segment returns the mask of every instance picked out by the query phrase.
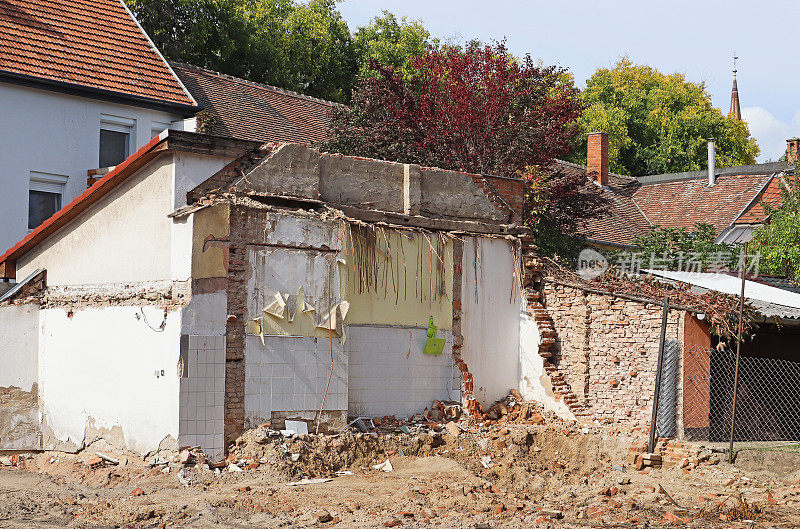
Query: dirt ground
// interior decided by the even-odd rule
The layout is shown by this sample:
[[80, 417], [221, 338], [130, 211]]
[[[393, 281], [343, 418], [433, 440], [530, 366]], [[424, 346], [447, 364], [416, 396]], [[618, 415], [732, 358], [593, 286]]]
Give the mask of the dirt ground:
[[[0, 466], [0, 527], [22, 528], [45, 527], [260, 527], [431, 527], [478, 528], [499, 527], [759, 527], [800, 527], [800, 472], [769, 473], [732, 467], [713, 454], [700, 457], [695, 468], [647, 469], [636, 472], [628, 463], [629, 438], [575, 425], [517, 425], [455, 428], [452, 424], [438, 432], [380, 435], [348, 433], [337, 436], [285, 436], [264, 428], [249, 431], [239, 440], [225, 467], [214, 470], [195, 460], [154, 466], [129, 454], [111, 453], [121, 464], [92, 469], [87, 465], [95, 455], [93, 446], [79, 454], [39, 453], [12, 467]], [[392, 471], [372, 468], [389, 460]], [[332, 478], [325, 482], [301, 482], [312, 478]]]

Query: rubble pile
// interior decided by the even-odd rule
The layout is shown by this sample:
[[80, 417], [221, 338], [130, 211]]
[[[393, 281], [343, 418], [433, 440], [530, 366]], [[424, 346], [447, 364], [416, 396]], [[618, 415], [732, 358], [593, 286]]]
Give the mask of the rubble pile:
[[[261, 425], [247, 431], [233, 443], [225, 460], [213, 460], [197, 446], [182, 447], [168, 456], [146, 461], [115, 453], [41, 454], [31, 457], [3, 456], [0, 468], [0, 498], [5, 500], [0, 516], [52, 517], [52, 525], [150, 527], [322, 527], [330, 525], [345, 527], [549, 527], [740, 527], [776, 527], [774, 520], [800, 521], [800, 482], [795, 475], [783, 481], [749, 474], [728, 464], [707, 448], [674, 441], [660, 441], [658, 448], [663, 455], [664, 466], [637, 469], [636, 456], [644, 445], [609, 429], [560, 420], [512, 393], [488, 407], [479, 418], [462, 414], [457, 403], [435, 402], [422, 413], [405, 420], [392, 417], [355, 418], [341, 432], [310, 434], [313, 424], [296, 421]], [[22, 468], [52, 481], [52, 489], [34, 501], [22, 493], [3, 497], [3, 477], [9, 473], [19, 473]], [[43, 478], [37, 477], [30, 485], [38, 488]]]
[[533, 402], [525, 402], [520, 394], [517, 390], [512, 389], [509, 395], [497, 401], [490, 406], [483, 415], [483, 419], [525, 424], [541, 425], [545, 423], [540, 404]]

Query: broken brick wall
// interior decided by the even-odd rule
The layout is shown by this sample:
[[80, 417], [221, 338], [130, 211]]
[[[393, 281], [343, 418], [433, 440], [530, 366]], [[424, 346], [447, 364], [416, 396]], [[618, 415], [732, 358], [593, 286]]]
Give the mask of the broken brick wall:
[[[588, 291], [574, 287], [546, 281], [544, 287], [544, 303], [554, 325], [556, 337], [552, 361], [567, 380], [574, 394], [583, 400], [590, 417], [603, 421], [621, 423], [630, 426], [645, 426], [650, 423], [662, 316], [662, 306]], [[673, 309], [669, 311], [666, 338], [683, 342], [685, 311]]]

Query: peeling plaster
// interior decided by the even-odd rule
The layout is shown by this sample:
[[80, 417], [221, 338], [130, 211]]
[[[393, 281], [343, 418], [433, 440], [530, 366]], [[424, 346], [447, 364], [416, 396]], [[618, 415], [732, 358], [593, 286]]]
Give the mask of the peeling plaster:
[[227, 239], [229, 235], [230, 207], [228, 203], [221, 203], [201, 210], [193, 214], [192, 269], [192, 277], [196, 279], [227, 276], [228, 264], [228, 248]]
[[33, 383], [30, 392], [15, 386], [0, 388], [0, 450], [35, 450], [41, 448], [41, 428], [37, 384]]
[[577, 420], [563, 400], [556, 399], [550, 378], [544, 368], [544, 360], [539, 354], [539, 346], [541, 339], [536, 322], [523, 312], [520, 323], [520, 380], [519, 391], [524, 399], [538, 402], [545, 410], [554, 412], [564, 420]]

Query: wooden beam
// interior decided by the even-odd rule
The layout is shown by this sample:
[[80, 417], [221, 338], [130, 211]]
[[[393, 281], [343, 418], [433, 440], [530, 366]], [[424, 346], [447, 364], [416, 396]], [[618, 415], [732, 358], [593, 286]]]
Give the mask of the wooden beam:
[[5, 279], [16, 280], [16, 261], [4, 261], [0, 263], [0, 278]]

